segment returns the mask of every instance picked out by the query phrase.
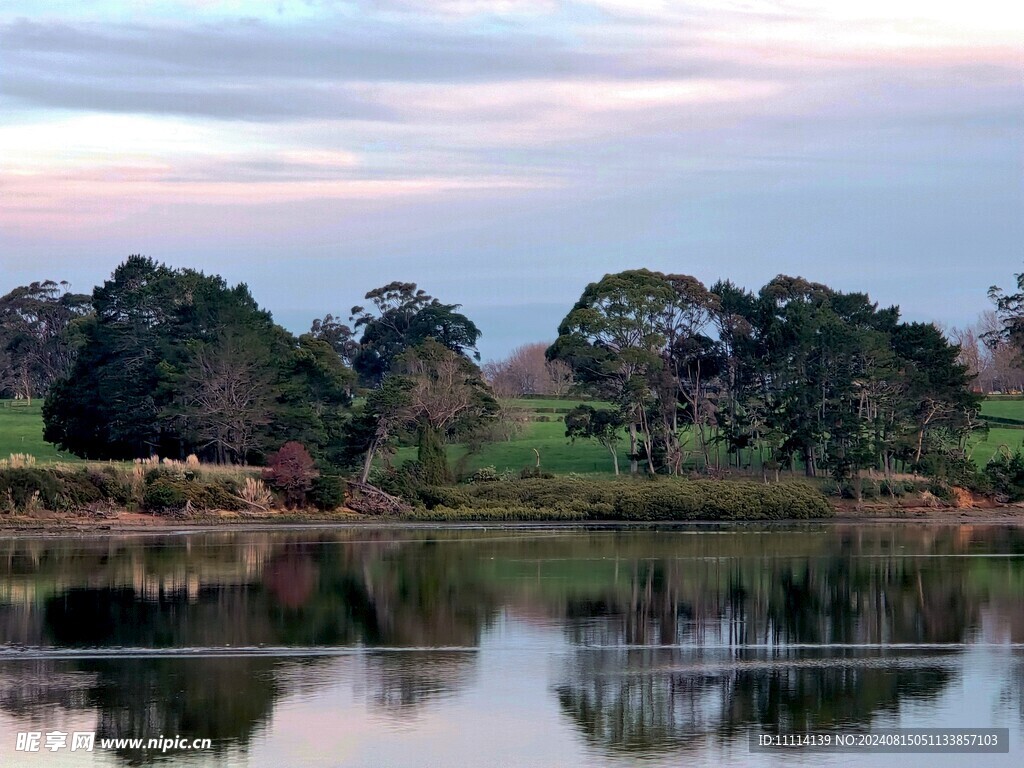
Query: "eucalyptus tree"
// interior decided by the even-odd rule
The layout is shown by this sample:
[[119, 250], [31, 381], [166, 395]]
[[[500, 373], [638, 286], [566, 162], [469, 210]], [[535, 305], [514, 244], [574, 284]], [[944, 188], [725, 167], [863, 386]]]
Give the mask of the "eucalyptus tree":
[[578, 384], [591, 393], [615, 404], [628, 426], [630, 445], [630, 472], [636, 474], [642, 447], [648, 471], [654, 473], [654, 439], [649, 410], [657, 398], [650, 382], [665, 369], [665, 316], [675, 297], [672, 287], [660, 273], [642, 269], [606, 275], [599, 281], [588, 285], [572, 309], [559, 326], [558, 337], [547, 352], [548, 360], [560, 360], [569, 365]]
[[695, 278], [689, 275], [669, 274], [663, 277], [672, 290], [672, 300], [665, 308], [661, 323], [665, 344], [663, 355], [674, 391], [671, 397], [663, 397], [665, 407], [661, 408], [668, 466], [674, 475], [680, 471], [682, 457], [678, 418], [681, 411], [692, 427], [695, 440], [706, 467], [710, 465], [708, 429], [714, 420], [719, 378], [724, 366], [722, 348], [716, 336], [715, 320], [720, 312], [719, 298]]
[[74, 330], [77, 321], [90, 313], [89, 296], [71, 292], [68, 282], [47, 280], [15, 288], [0, 299], [0, 391], [31, 401], [33, 397], [45, 396], [53, 384], [67, 374], [74, 362], [77, 346]]
[[390, 370], [393, 363], [404, 351], [431, 339], [458, 354], [479, 360], [479, 353], [476, 348], [481, 333], [477, 326], [462, 313], [458, 304], [445, 304], [418, 288], [416, 284], [396, 281], [368, 292], [364, 297], [372, 304], [372, 310], [356, 305], [351, 311], [354, 332], [362, 331], [358, 348], [352, 352], [353, 366], [366, 385], [377, 386]]

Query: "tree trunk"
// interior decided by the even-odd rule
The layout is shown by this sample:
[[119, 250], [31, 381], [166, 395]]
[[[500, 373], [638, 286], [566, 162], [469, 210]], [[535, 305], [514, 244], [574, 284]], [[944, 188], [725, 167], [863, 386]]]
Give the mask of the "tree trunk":
[[615, 476], [619, 476], [620, 472], [619, 467], [617, 452], [613, 445], [608, 446], [609, 451], [613, 460], [614, 472]]
[[630, 452], [630, 473], [635, 476], [638, 472], [637, 449], [637, 432], [635, 422], [631, 422], [629, 426]]
[[371, 442], [367, 450], [360, 476], [360, 484], [366, 484], [371, 470], [374, 457], [378, 447], [378, 443], [375, 437]]

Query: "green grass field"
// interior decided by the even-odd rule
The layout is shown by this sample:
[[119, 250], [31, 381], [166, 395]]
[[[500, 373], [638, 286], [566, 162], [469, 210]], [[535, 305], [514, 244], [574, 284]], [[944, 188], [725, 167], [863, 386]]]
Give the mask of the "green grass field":
[[1017, 420], [1024, 424], [1024, 400], [1000, 400], [988, 399], [983, 402], [981, 410], [982, 416], [989, 416]]
[[[1024, 446], [1024, 430], [992, 422], [987, 436], [971, 441], [972, 456], [976, 464], [984, 465], [1005, 446], [1011, 453]], [[982, 404], [981, 415], [1018, 421], [1024, 426], [1024, 400], [996, 399], [987, 399]]]
[[[526, 424], [521, 433], [511, 440], [486, 445], [478, 452], [467, 457], [465, 446], [453, 445], [448, 448], [452, 465], [465, 475], [485, 466], [493, 466], [499, 471], [517, 472], [536, 463], [535, 449], [540, 452], [541, 469], [556, 473], [604, 474], [612, 471], [611, 457], [603, 448], [594, 442], [582, 440], [571, 445], [565, 437], [561, 414], [582, 401], [546, 398], [506, 401], [506, 405], [533, 412], [531, 421]], [[0, 459], [17, 452], [34, 455], [39, 462], [76, 461], [75, 457], [62, 453], [42, 440], [41, 401], [28, 406], [14, 401], [0, 401]], [[986, 437], [973, 440], [971, 446], [975, 462], [983, 466], [1003, 445], [1011, 452], [1024, 446], [1024, 430], [993, 425]], [[982, 415], [1024, 421], [1024, 400], [990, 400], [983, 403]], [[401, 448], [394, 460], [401, 462], [415, 457], [415, 448]], [[625, 439], [620, 445], [620, 468], [628, 470], [625, 456], [627, 445]]]
[[6, 458], [11, 454], [21, 453], [34, 455], [38, 462], [74, 460], [74, 457], [59, 452], [56, 447], [42, 440], [43, 424], [41, 412], [42, 401], [34, 401], [30, 407], [22, 401], [2, 400], [0, 404], [0, 458]]

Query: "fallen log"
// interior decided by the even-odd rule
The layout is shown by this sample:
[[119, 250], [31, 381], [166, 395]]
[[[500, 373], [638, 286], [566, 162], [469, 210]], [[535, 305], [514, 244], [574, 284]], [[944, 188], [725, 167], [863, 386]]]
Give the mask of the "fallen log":
[[371, 515], [395, 515], [412, 510], [411, 506], [398, 497], [394, 496], [371, 484], [358, 481], [347, 481], [349, 492], [346, 503], [348, 507], [357, 513]]

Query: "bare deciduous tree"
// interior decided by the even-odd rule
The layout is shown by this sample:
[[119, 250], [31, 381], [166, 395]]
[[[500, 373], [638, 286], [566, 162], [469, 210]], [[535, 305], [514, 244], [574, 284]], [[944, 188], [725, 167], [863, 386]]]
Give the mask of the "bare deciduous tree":
[[969, 371], [976, 376], [974, 383], [975, 390], [982, 393], [1024, 391], [1024, 372], [1018, 350], [1001, 335], [1002, 324], [995, 312], [990, 310], [981, 314], [973, 326], [949, 329], [948, 337], [960, 347], [959, 363], [967, 366]]
[[235, 336], [227, 336], [212, 344], [197, 345], [193, 352], [191, 363], [183, 374], [184, 395], [179, 415], [193, 432], [200, 448], [213, 450], [218, 463], [236, 462], [243, 463], [249, 450], [255, 447], [259, 428], [270, 423], [273, 391], [267, 366], [251, 357], [251, 348]]
[[488, 362], [483, 368], [485, 377], [497, 396], [505, 398], [513, 398], [528, 395], [564, 396], [573, 382], [572, 368], [562, 360], [548, 361], [545, 356], [545, 351], [549, 345], [543, 342], [537, 342], [516, 347], [504, 360]]

